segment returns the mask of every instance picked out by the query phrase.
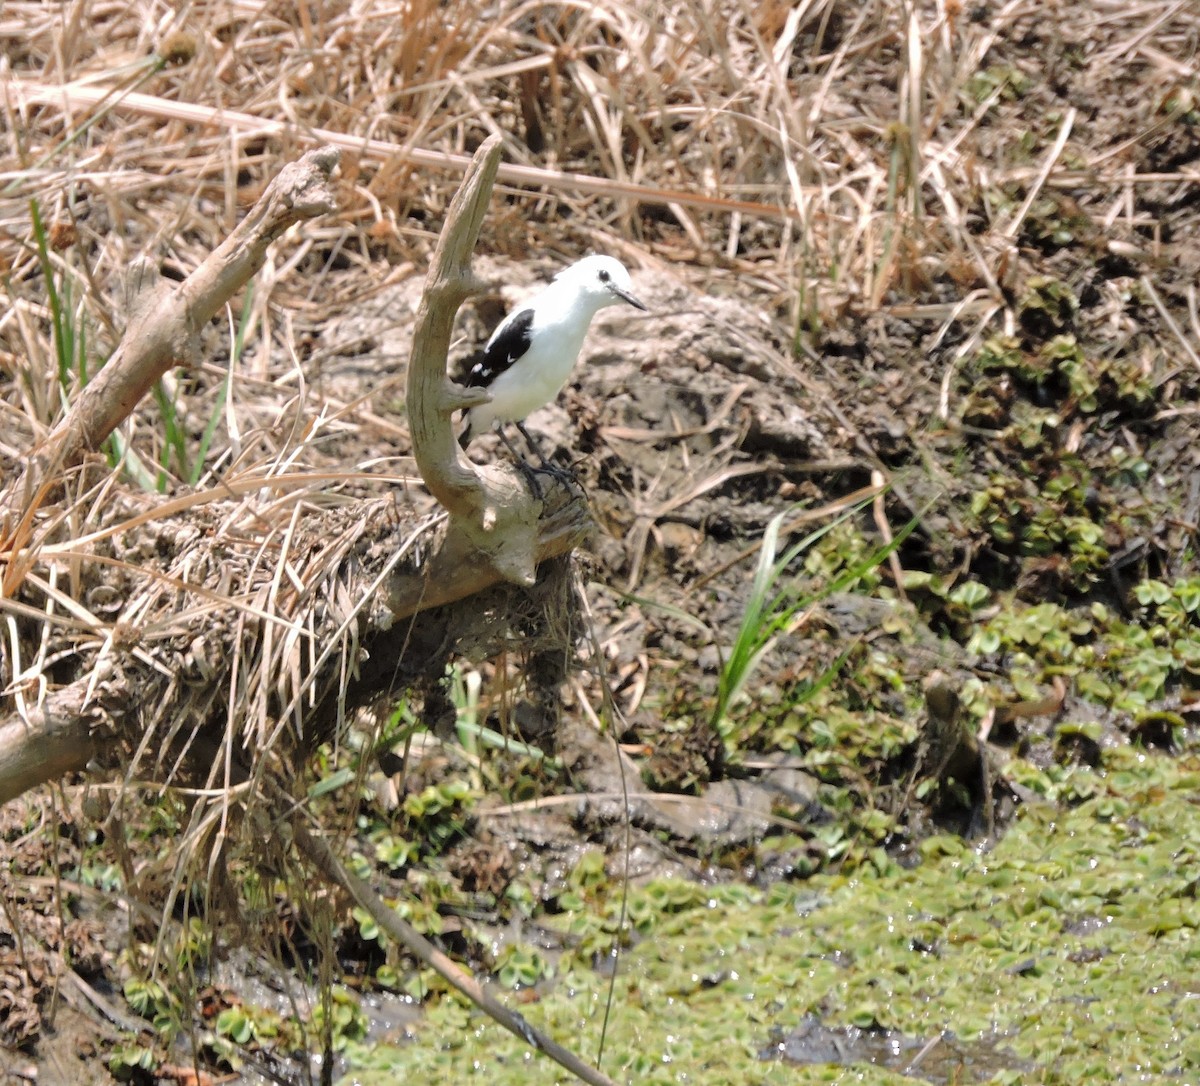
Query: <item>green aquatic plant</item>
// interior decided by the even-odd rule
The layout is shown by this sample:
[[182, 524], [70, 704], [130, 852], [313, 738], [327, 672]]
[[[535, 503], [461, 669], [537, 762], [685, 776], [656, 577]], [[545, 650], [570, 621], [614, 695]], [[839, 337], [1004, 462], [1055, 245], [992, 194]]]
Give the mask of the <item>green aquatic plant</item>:
[[[913, 1054], [930, 1041], [962, 1054], [982, 1076], [971, 1081], [1071, 1084], [1089, 1081], [1193, 1081], [1200, 1073], [1200, 1002], [1190, 997], [1189, 981], [1200, 969], [1200, 911], [1194, 876], [1200, 865], [1200, 761], [1161, 757], [1126, 748], [1104, 751], [1098, 766], [1037, 766], [1012, 758], [1004, 773], [1046, 799], [1026, 803], [1003, 839], [987, 850], [947, 834], [924, 839], [904, 868], [885, 857], [846, 873], [757, 888], [656, 879], [629, 893], [641, 940], [624, 955], [617, 981], [604, 1072], [616, 1080], [662, 1085], [694, 1082], [878, 1084], [912, 1082], [901, 1074]], [[400, 1072], [459, 1082], [483, 1075], [498, 1086], [557, 1082], [556, 1070], [533, 1063], [530, 1045], [475, 1016], [452, 994], [435, 996], [414, 1045], [348, 1045], [345, 1053], [361, 1086], [381, 1086]], [[538, 1027], [588, 1046], [598, 1031], [605, 984], [577, 958], [524, 1013]], [[824, 1064], [788, 1064], [780, 1044], [810, 1014], [846, 1041]], [[913, 1046], [897, 1065], [875, 1060], [853, 1042], [853, 1029], [890, 1032]]]
[[[919, 522], [914, 517], [886, 544], [869, 549], [865, 556], [848, 564], [817, 587], [788, 573], [799, 556], [811, 553], [816, 543], [850, 518], [856, 510], [852, 510], [780, 551], [780, 533], [791, 511], [785, 511], [772, 518], [764, 531], [748, 596], [732, 645], [720, 668], [716, 698], [711, 717], [714, 728], [723, 736], [728, 736], [730, 710], [763, 657], [778, 637], [791, 629], [809, 607], [821, 599], [850, 587], [877, 569], [903, 542]], [[837, 675], [840, 659], [805, 691], [809, 695], [819, 692]]]

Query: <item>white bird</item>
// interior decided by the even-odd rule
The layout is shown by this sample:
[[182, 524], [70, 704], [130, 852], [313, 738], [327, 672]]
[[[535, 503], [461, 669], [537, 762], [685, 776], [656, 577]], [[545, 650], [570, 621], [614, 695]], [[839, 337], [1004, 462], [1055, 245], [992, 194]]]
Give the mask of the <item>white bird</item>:
[[537, 451], [522, 422], [529, 414], [553, 400], [564, 386], [577, 359], [592, 318], [602, 308], [623, 303], [644, 311], [648, 308], [634, 296], [628, 270], [617, 260], [609, 256], [597, 255], [584, 258], [558, 273], [550, 284], [530, 302], [512, 312], [498, 325], [466, 380], [467, 387], [484, 387], [491, 395], [491, 401], [470, 409], [459, 441], [464, 450], [472, 438], [498, 422], [502, 425], [514, 421], [531, 446]]

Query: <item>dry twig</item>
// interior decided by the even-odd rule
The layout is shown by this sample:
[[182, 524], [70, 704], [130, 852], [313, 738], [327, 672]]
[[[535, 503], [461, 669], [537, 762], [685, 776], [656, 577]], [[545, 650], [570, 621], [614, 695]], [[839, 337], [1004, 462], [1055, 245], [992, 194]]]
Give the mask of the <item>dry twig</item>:
[[346, 869], [323, 839], [313, 836], [299, 821], [293, 821], [293, 830], [297, 848], [329, 881], [344, 888], [358, 904], [370, 914], [379, 927], [422, 962], [432, 968], [457, 990], [466, 996], [502, 1026], [537, 1050], [542, 1052], [583, 1081], [594, 1086], [614, 1086], [611, 1079], [582, 1061], [577, 1055], [534, 1028], [523, 1017], [496, 1000], [472, 977], [407, 923], [374, 892], [369, 885]]
[[268, 247], [296, 222], [333, 211], [335, 204], [327, 183], [341, 153], [328, 145], [310, 152], [281, 170], [249, 214], [182, 284], [157, 279], [146, 283], [150, 271], [143, 265], [134, 265], [127, 282], [131, 321], [113, 358], [83, 390], [73, 407], [37, 451], [20, 479], [0, 499], [0, 532], [9, 539], [16, 528], [18, 546], [23, 540], [13, 515], [19, 516], [21, 527], [27, 527], [39, 504], [62, 471], [72, 468], [86, 452], [96, 450], [162, 376], [173, 367], [191, 362], [196, 334], [262, 266]]

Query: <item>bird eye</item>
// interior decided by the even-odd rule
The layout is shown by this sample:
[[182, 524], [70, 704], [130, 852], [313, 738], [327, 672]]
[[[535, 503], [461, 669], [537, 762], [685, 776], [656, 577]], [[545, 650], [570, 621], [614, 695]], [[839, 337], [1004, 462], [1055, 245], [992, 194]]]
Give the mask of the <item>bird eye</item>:
[[601, 282], [608, 283], [611, 278], [610, 272], [602, 268], [598, 273], [598, 277]]

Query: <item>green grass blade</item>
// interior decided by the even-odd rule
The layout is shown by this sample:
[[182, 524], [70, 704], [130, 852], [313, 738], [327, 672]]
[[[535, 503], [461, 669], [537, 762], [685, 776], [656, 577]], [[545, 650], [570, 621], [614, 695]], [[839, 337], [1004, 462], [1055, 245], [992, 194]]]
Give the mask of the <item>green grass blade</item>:
[[181, 427], [174, 397], [168, 396], [161, 380], [154, 384], [153, 395], [161, 415], [164, 427], [164, 443], [155, 490], [161, 493], [166, 491], [170, 461], [173, 455], [181, 477], [189, 478], [191, 474], [187, 461], [186, 436]]
[[53, 265], [50, 258], [46, 231], [37, 199], [30, 199], [31, 217], [35, 243], [47, 293], [47, 301], [51, 314], [53, 339], [60, 385], [65, 396], [69, 391], [72, 359], [67, 349], [67, 339], [63, 303], [55, 279]]
[[784, 511], [772, 518], [765, 529], [746, 607], [729, 655], [725, 662], [718, 679], [718, 696], [713, 722], [719, 727], [724, 720], [729, 706], [753, 668], [760, 637], [767, 594], [781, 571], [775, 560], [779, 533], [788, 511]]
[[[860, 511], [872, 498], [860, 503], [792, 545], [777, 558], [778, 539], [782, 524], [791, 511], [785, 511], [773, 518], [766, 527], [746, 607], [728, 658], [724, 662], [718, 680], [718, 693], [711, 722], [720, 733], [724, 727], [730, 707], [777, 636], [789, 626], [797, 614], [819, 601], [850, 586], [888, 559], [920, 523], [920, 515], [913, 517], [889, 542], [874, 549], [861, 561], [843, 572], [816, 591], [803, 593], [790, 584], [770, 595], [793, 561], [835, 527]], [[844, 655], [822, 677], [822, 685], [814, 686], [813, 693], [831, 681], [844, 661]]]
[[186, 476], [189, 485], [196, 486], [203, 474], [208, 452], [221, 418], [232, 384], [232, 367], [218, 393], [217, 399], [200, 439], [191, 469]]
[[864, 503], [860, 503], [794, 543], [777, 560], [778, 537], [783, 523], [793, 510], [786, 510], [772, 518], [765, 530], [745, 611], [728, 658], [723, 663], [718, 682], [718, 700], [713, 720], [718, 726], [775, 635], [789, 622], [794, 614], [811, 601], [798, 599], [794, 589], [788, 588], [777, 593], [768, 601], [767, 596], [794, 560], [837, 526], [858, 512]]

